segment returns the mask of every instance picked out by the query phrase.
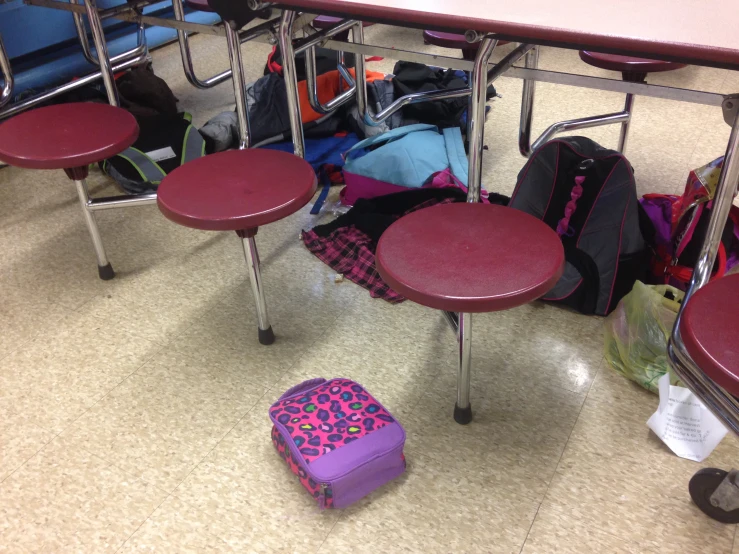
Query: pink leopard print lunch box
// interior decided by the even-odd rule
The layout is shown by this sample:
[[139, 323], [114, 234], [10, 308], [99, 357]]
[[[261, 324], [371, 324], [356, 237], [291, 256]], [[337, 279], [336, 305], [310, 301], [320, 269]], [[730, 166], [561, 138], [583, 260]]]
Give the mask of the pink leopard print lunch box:
[[339, 378], [330, 380], [319, 378], [303, 382], [287, 391], [268, 411], [273, 424], [272, 441], [280, 456], [322, 508], [343, 508], [362, 498], [380, 486], [405, 472], [405, 459], [403, 453], [405, 438], [404, 429], [377, 400], [360, 385], [352, 380]]

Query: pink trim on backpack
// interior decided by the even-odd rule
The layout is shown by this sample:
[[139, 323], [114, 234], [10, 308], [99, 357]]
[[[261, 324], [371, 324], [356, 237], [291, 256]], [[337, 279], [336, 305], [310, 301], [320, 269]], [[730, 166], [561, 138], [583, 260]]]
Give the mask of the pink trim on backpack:
[[569, 225], [572, 214], [577, 210], [577, 202], [582, 195], [583, 191], [582, 183], [586, 180], [584, 176], [577, 176], [575, 179], [575, 185], [571, 191], [571, 200], [566, 205], [564, 211], [564, 217], [560, 219], [556, 231], [560, 239], [563, 235], [572, 236], [567, 234], [570, 232], [570, 225]]

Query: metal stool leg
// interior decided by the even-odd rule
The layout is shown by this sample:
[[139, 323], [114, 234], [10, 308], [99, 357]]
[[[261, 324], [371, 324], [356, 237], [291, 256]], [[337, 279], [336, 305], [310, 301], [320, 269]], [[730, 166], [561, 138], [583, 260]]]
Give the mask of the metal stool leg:
[[259, 342], [264, 345], [271, 345], [275, 340], [275, 336], [271, 326], [269, 320], [261, 275], [259, 257], [255, 240], [257, 229], [251, 229], [237, 232], [241, 238], [252, 290], [254, 296], [258, 322], [258, 332]]
[[245, 149], [251, 147], [251, 136], [248, 115], [248, 105], [246, 97], [245, 83], [244, 79], [239, 36], [238, 31], [234, 28], [230, 22], [226, 22], [225, 26], [229, 57], [233, 76], [233, 83], [239, 129], [239, 149]]
[[471, 422], [472, 418], [472, 412], [470, 402], [471, 368], [471, 314], [467, 313], [460, 313], [458, 323], [459, 361], [457, 400], [454, 411], [454, 418], [457, 423], [462, 424], [467, 424]]
[[110, 280], [116, 275], [108, 260], [98, 226], [93, 212], [89, 209], [88, 205], [89, 195], [85, 179], [74, 180], [75, 183], [85, 222], [92, 241], [97, 259], [99, 276], [103, 280]]
[[618, 147], [618, 151], [624, 154], [627, 143], [634, 103], [635, 99], [635, 95], [627, 93], [625, 102], [624, 113], [628, 114], [628, 119], [621, 123], [621, 128]]

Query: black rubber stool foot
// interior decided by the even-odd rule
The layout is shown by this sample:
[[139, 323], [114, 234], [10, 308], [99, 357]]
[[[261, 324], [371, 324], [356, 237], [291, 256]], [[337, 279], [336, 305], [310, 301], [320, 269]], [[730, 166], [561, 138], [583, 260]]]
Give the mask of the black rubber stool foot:
[[267, 330], [258, 329], [259, 340], [260, 344], [265, 345], [269, 345], [273, 344], [275, 340], [275, 336], [271, 326]]
[[110, 263], [106, 264], [108, 265], [102, 266], [98, 266], [98, 270], [100, 279], [105, 280], [110, 280], [115, 277], [115, 273]]
[[470, 423], [472, 420], [472, 413], [471, 406], [467, 406], [466, 408], [461, 408], [455, 404], [454, 415], [454, 420], [459, 424], [465, 425]]

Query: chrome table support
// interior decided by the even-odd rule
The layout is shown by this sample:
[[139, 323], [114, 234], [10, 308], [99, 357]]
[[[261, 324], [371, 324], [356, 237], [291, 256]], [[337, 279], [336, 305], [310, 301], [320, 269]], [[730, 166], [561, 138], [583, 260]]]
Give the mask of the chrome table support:
[[635, 94], [628, 93], [626, 96], [623, 114], [629, 116], [622, 122], [619, 139], [618, 152], [625, 153], [628, 137], [635, 99]]
[[330, 113], [353, 98], [356, 91], [356, 83], [346, 67], [343, 63], [338, 63], [337, 68], [341, 78], [349, 87], [324, 105], [320, 102], [317, 89], [317, 77], [315, 45], [307, 49], [305, 61], [306, 65], [306, 79], [309, 103], [314, 111], [320, 114], [325, 115]]
[[83, 0], [85, 5], [89, 23], [91, 29], [93, 40], [97, 54], [98, 64], [100, 68], [101, 76], [104, 83], [109, 103], [114, 106], [119, 106], [119, 100], [107, 47], [100, 18], [97, 7], [97, 0]]
[[2, 35], [0, 35], [0, 73], [3, 79], [3, 86], [0, 92], [0, 108], [9, 102], [11, 97], [12, 97], [14, 85], [14, 80], [10, 65], [10, 62], [2, 39]]
[[229, 58], [231, 66], [231, 71], [233, 75], [233, 84], [238, 123], [239, 137], [239, 149], [244, 149], [250, 146], [251, 135], [248, 114], [248, 104], [246, 96], [246, 87], [244, 79], [239, 36], [238, 32], [230, 22], [225, 22]]
[[[525, 157], [529, 157], [531, 153], [548, 141], [555, 135], [564, 132], [621, 123], [621, 129], [618, 150], [623, 153], [625, 148], [631, 119], [634, 100], [634, 94], [627, 91], [625, 106], [623, 111], [603, 115], [599, 115], [557, 122], [549, 126], [532, 144], [531, 137], [536, 81], [524, 78], [519, 129], [519, 151]], [[532, 49], [525, 57], [525, 69], [532, 70], [538, 70], [538, 49]]]
[[734, 119], [721, 173], [713, 202], [713, 206], [705, 238], [693, 272], [693, 276], [677, 317], [668, 346], [668, 355], [670, 362], [676, 373], [681, 379], [721, 421], [735, 433], [739, 435], [739, 401], [706, 376], [687, 352], [680, 333], [680, 324], [683, 312], [693, 295], [709, 281], [710, 276], [730, 209], [739, 184], [739, 113]]
[[[209, 89], [223, 82], [231, 77], [232, 71], [226, 70], [202, 81], [195, 75], [189, 43], [189, 35], [188, 31], [181, 29], [177, 29], [177, 35], [184, 72], [189, 83], [199, 89]], [[174, 15], [176, 21], [185, 21], [185, 16], [183, 4], [183, 0], [172, 0]]]
[[298, 99], [297, 78], [295, 63], [295, 55], [292, 40], [296, 13], [292, 11], [284, 10], [282, 16], [278, 34], [278, 38], [283, 59], [283, 71], [287, 94], [288, 109], [295, 155], [304, 158], [305, 148], [301, 111]]
[[[75, 11], [71, 12], [73, 16], [76, 30], [83, 54], [86, 60], [91, 64], [95, 66], [99, 66], [97, 56], [92, 53], [88, 40], [87, 33], [84, 23], [84, 0], [70, 0], [70, 3], [76, 5], [83, 7], [83, 12]], [[117, 55], [110, 58], [111, 66], [121, 61], [137, 57], [147, 52], [145, 28], [143, 23], [139, 21], [137, 31], [137, 45], [132, 49]], [[134, 5], [131, 9], [138, 9]]]
[[482, 157], [484, 144], [484, 132], [486, 97], [488, 81], [487, 76], [487, 69], [489, 61], [498, 41], [491, 38], [485, 38], [480, 45], [470, 78], [470, 86], [472, 90], [471, 111], [468, 115], [469, 121], [469, 158], [467, 203], [479, 203], [481, 186]]
[[[100, 79], [102, 75], [102, 71], [97, 71], [81, 78], [64, 84], [56, 88], [42, 93], [13, 104], [0, 111], [0, 120], [17, 114], [23, 111], [67, 92], [83, 87]], [[114, 73], [142, 64], [147, 60], [148, 54], [144, 53], [138, 57], [117, 64], [112, 67]]]

